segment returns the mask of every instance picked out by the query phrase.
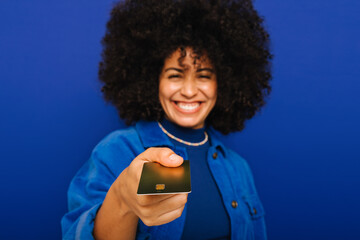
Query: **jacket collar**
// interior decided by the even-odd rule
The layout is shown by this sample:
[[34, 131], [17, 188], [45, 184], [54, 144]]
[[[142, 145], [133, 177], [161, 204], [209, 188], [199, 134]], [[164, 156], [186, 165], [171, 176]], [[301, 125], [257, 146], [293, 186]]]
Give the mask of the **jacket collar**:
[[[168, 147], [173, 148], [174, 146], [166, 135], [162, 131], [158, 125], [157, 121], [145, 121], [141, 120], [136, 123], [136, 128], [144, 147], [146, 148], [153, 147]], [[206, 130], [209, 136], [212, 146], [214, 147], [219, 151], [226, 157], [226, 149], [219, 139], [220, 133], [211, 127], [207, 127]]]
[[136, 128], [144, 147], [146, 148], [153, 147], [173, 147], [173, 145], [166, 135], [164, 134], [158, 125], [158, 123], [154, 121], [145, 121], [141, 120], [136, 123]]
[[227, 153], [227, 149], [225, 147], [222, 143], [220, 139], [221, 134], [212, 127], [208, 127], [206, 130], [209, 136], [211, 143], [211, 145], [215, 147], [215, 149], [219, 151], [226, 157]]

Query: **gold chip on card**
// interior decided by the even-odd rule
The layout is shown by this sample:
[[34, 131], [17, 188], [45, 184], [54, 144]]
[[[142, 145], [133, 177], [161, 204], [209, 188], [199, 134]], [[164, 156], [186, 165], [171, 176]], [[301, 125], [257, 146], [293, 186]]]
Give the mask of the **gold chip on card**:
[[164, 190], [165, 188], [165, 184], [156, 184], [156, 188], [154, 189], [159, 190]]

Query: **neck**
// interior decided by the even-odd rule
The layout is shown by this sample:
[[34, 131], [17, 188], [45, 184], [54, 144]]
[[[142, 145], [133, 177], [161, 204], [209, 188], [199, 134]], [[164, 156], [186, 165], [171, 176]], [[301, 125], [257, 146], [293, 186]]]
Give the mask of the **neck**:
[[166, 119], [162, 119], [164, 120], [160, 121], [161, 124], [168, 132], [176, 137], [186, 141], [193, 142], [199, 142], [203, 140], [204, 140], [205, 136], [204, 131], [205, 133], [205, 128], [194, 129], [182, 127]]

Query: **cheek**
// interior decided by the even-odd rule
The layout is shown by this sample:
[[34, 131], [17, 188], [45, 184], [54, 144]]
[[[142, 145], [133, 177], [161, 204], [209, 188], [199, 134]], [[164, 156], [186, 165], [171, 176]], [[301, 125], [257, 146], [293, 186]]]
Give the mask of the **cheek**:
[[208, 97], [211, 103], [211, 109], [213, 109], [217, 101], [217, 86], [215, 83], [214, 85], [210, 87], [208, 93]]
[[175, 95], [178, 90], [179, 87], [175, 84], [171, 84], [164, 82], [162, 85], [160, 82], [159, 89], [159, 97], [164, 101], [170, 101], [173, 96], [174, 95]]
[[160, 92], [159, 95], [159, 99], [162, 106], [164, 109], [164, 104], [165, 106], [167, 99], [165, 95], [164, 97], [164, 94]]
[[209, 99], [216, 99], [217, 97], [217, 86], [216, 84], [212, 84], [205, 87], [207, 88], [203, 90], [206, 94]]
[[217, 89], [215, 88], [213, 89], [211, 95], [212, 93], [212, 98], [216, 99], [217, 97]]
[[160, 80], [159, 85], [159, 99], [162, 100], [165, 98], [166, 94], [165, 89], [167, 88], [165, 88], [163, 80]]
[[171, 97], [171, 93], [170, 95], [169, 89], [165, 88], [160, 86], [159, 91], [159, 98], [160, 102], [163, 106], [164, 108], [164, 105], [169, 104]]
[[213, 93], [214, 99], [217, 99], [217, 83], [216, 81], [213, 85], [212, 90], [213, 88]]

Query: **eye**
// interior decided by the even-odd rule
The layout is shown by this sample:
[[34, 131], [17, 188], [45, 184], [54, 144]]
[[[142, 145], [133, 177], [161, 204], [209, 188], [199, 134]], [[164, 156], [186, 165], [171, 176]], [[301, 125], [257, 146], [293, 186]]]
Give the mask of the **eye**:
[[210, 79], [211, 79], [211, 76], [205, 75], [200, 75], [199, 78]]
[[168, 77], [170, 79], [174, 78], [178, 78], [182, 77], [178, 74], [173, 74]]

